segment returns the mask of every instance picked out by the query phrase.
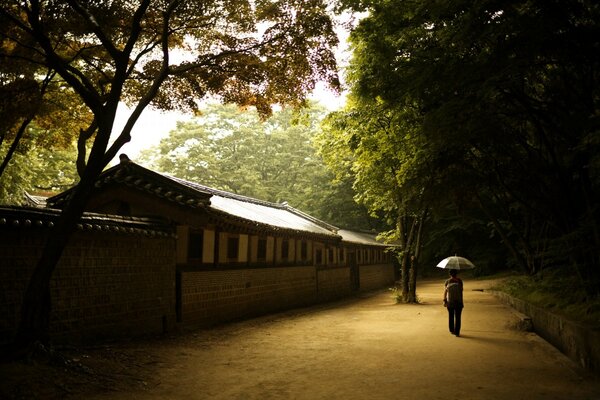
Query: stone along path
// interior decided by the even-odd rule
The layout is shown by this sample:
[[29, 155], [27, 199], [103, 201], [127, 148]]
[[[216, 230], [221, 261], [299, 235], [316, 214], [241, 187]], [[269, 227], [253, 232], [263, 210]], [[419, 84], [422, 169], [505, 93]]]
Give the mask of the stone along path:
[[293, 311], [188, 334], [147, 347], [144, 351], [154, 364], [150, 378], [142, 386], [81, 397], [99, 399], [307, 399], [418, 399], [422, 400], [435, 399], [545, 399], [600, 399], [600, 382], [593, 380], [573, 363], [536, 335], [516, 330], [517, 318], [511, 309], [501, 304], [489, 293], [475, 290], [486, 288], [489, 282], [465, 280], [465, 304], [461, 337], [457, 338], [447, 331], [447, 314], [441, 303], [444, 285], [442, 280], [421, 282], [419, 288], [420, 305], [397, 305], [387, 291], [327, 305]]

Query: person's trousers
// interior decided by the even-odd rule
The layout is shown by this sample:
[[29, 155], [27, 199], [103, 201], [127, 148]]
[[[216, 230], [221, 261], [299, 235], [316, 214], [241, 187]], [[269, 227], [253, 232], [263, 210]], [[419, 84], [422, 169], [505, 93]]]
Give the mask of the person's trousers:
[[449, 331], [459, 337], [461, 326], [461, 315], [463, 306], [452, 306], [448, 305], [447, 308], [449, 316]]

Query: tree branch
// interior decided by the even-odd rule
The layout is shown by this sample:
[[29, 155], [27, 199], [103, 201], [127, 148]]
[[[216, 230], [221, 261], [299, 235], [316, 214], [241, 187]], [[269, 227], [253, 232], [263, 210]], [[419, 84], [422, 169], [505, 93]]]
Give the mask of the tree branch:
[[31, 28], [31, 34], [40, 45], [44, 52], [44, 57], [48, 60], [48, 64], [62, 76], [74, 89], [81, 97], [88, 107], [93, 110], [99, 110], [101, 106], [100, 96], [97, 94], [92, 85], [86, 77], [63, 60], [54, 50], [49, 38], [45, 33], [40, 20], [39, 0], [31, 0], [32, 7], [26, 11]]
[[[142, 30], [141, 26], [141, 22], [150, 4], [150, 0], [144, 0], [140, 5], [134, 14], [132, 21], [131, 28], [132, 33], [129, 38], [127, 43], [124, 48], [123, 53], [129, 57], [133, 49]], [[173, 3], [178, 3], [174, 1]]]
[[93, 32], [98, 38], [114, 60], [121, 58], [122, 52], [117, 49], [112, 42], [106, 35], [99, 25], [94, 16], [81, 4], [75, 0], [68, 0], [68, 4], [91, 26]]
[[97, 120], [95, 117], [91, 124], [85, 130], [81, 129], [78, 139], [77, 146], [77, 159], [76, 163], [77, 171], [80, 177], [82, 177], [86, 166], [86, 157], [87, 149], [86, 145], [88, 140], [91, 138], [98, 128]]
[[104, 158], [105, 166], [112, 160], [123, 145], [131, 140], [131, 131], [143, 111], [155, 97], [159, 90], [162, 83], [166, 80], [169, 75], [169, 29], [170, 19], [176, 8], [179, 4], [179, 0], [172, 0], [163, 15], [163, 19], [161, 43], [163, 58], [161, 68], [155, 78], [151, 86], [138, 103], [126, 123], [121, 133], [106, 152]]

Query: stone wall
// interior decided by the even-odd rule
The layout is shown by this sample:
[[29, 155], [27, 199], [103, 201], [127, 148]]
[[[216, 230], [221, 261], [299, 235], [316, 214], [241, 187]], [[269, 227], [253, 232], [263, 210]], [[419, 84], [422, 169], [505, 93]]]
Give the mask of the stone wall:
[[[184, 270], [179, 272], [178, 283], [181, 301], [178, 312], [180, 322], [185, 326], [203, 326], [305, 306], [319, 302], [325, 302], [343, 298], [351, 295], [350, 268], [346, 266], [332, 267], [296, 266], [248, 269], [210, 270]], [[360, 265], [360, 291], [366, 291], [380, 289], [394, 283], [393, 265]]]
[[362, 265], [359, 267], [360, 279], [360, 291], [368, 291], [383, 288], [387, 286], [391, 287], [394, 283], [394, 268], [392, 264], [376, 264], [372, 265]]
[[[161, 221], [143, 218], [110, 216], [86, 213], [64, 252], [51, 281], [52, 310], [50, 328], [53, 342], [81, 343], [160, 333], [174, 328], [215, 324], [343, 298], [352, 294], [351, 274], [349, 266], [279, 266], [256, 268], [217, 267], [213, 268], [177, 267], [176, 240], [173, 228]], [[0, 208], [0, 344], [9, 343], [14, 336], [20, 317], [20, 307], [27, 284], [59, 215], [59, 210]], [[359, 265], [361, 291], [380, 289], [394, 283], [394, 273], [392, 264]]]
[[352, 292], [351, 288], [350, 271], [350, 267], [325, 267], [317, 270], [318, 278], [318, 284], [317, 289], [319, 301], [331, 301], [349, 296]]
[[186, 326], [210, 325], [221, 322], [265, 314], [272, 312], [313, 304], [317, 301], [316, 290], [316, 272], [313, 266], [300, 266], [298, 267], [277, 267], [250, 269], [183, 271], [179, 272], [181, 301], [179, 313], [181, 322]]
[[175, 324], [175, 289], [174, 240], [143, 237], [133, 235], [119, 236], [109, 236], [96, 233], [87, 237], [78, 237], [67, 250], [63, 256], [55, 274], [51, 287], [54, 299], [54, 310], [52, 316], [52, 327], [57, 337], [62, 336], [72, 341], [75, 338], [82, 341], [109, 338], [118, 332], [118, 337], [160, 333], [173, 328]]
[[554, 314], [522, 300], [513, 297], [503, 292], [492, 291], [492, 293], [502, 301], [530, 318], [533, 325], [533, 329], [536, 333], [584, 368], [596, 374], [600, 378], [600, 332], [592, 330], [586, 327], [571, 321], [559, 315]]
[[[94, 217], [86, 219], [74, 235], [55, 270], [51, 282], [52, 309], [50, 327], [53, 342], [89, 342], [135, 335], [160, 333], [175, 326], [175, 267], [174, 262], [175, 240], [173, 235], [163, 230], [157, 230], [141, 219], [131, 220]], [[27, 283], [41, 253], [47, 236], [51, 235], [56, 215], [49, 213], [0, 212], [0, 343], [7, 343], [14, 337], [20, 316], [20, 307]]]

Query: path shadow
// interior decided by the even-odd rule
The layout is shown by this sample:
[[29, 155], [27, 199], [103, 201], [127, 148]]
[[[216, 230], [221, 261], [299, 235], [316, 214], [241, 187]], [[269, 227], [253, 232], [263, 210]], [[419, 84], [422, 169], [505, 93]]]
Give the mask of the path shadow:
[[501, 330], [495, 331], [480, 331], [468, 330], [463, 333], [456, 339], [462, 339], [475, 342], [487, 343], [499, 346], [513, 344], [519, 340], [514, 337], [508, 337], [506, 331]]

